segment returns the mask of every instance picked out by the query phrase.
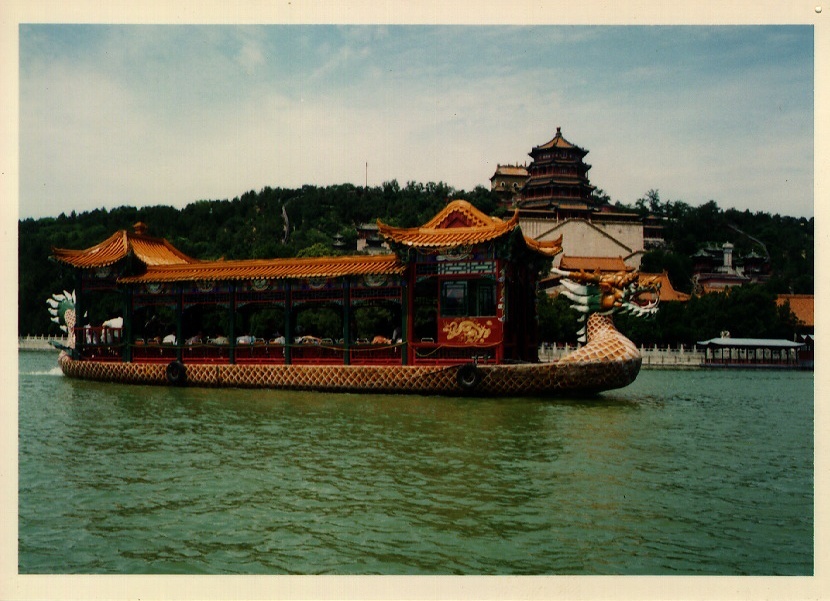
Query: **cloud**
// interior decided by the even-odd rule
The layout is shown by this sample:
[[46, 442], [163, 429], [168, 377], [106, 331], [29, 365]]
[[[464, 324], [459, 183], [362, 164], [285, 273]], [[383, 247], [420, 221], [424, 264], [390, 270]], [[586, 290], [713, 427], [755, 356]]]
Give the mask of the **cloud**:
[[[696, 204], [714, 198], [720, 205], [763, 210], [780, 207], [776, 200], [786, 195], [793, 214], [812, 214], [812, 57], [799, 30], [682, 28], [512, 27], [343, 27], [91, 26], [28, 26], [21, 32], [21, 214], [34, 216], [120, 204], [184, 204], [202, 198], [231, 198], [251, 189], [363, 182], [367, 162], [370, 186], [386, 180], [443, 181], [461, 190], [488, 184], [497, 163], [527, 161], [529, 149], [550, 139], [559, 125], [569, 140], [590, 150], [591, 180], [617, 200], [632, 202], [654, 187], [664, 196]], [[763, 150], [772, 141], [786, 153]]]

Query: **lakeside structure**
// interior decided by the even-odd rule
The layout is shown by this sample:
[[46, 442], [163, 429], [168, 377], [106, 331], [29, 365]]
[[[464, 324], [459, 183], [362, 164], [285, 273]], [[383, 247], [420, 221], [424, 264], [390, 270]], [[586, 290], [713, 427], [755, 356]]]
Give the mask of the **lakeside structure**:
[[[56, 294], [49, 302], [53, 315], [64, 317], [70, 340], [58, 362], [66, 375], [83, 379], [152, 384], [267, 387], [343, 391], [504, 394], [591, 393], [625, 386], [635, 379], [642, 361], [635, 345], [615, 329], [610, 314], [617, 309], [643, 315], [656, 311], [660, 282], [629, 271], [609, 275], [559, 271], [556, 281], [568, 286], [570, 296], [587, 316], [587, 344], [555, 362], [539, 362], [535, 302], [540, 276], [547, 276], [551, 260], [562, 252], [561, 239], [540, 242], [523, 234], [517, 211], [509, 221], [487, 216], [465, 201], [453, 201], [424, 225], [414, 228], [397, 228], [378, 222], [378, 232], [395, 252], [391, 254], [205, 262], [184, 255], [165, 240], [148, 236], [145, 224], [136, 224], [133, 232], [121, 230], [99, 244], [83, 250], [53, 249], [53, 258], [75, 270], [76, 294]], [[332, 308], [341, 322], [336, 334], [324, 337], [298, 332], [298, 314], [316, 307]], [[370, 307], [383, 307], [391, 316], [391, 334], [356, 331], [356, 313]], [[122, 307], [122, 315], [108, 318], [99, 325], [75, 324], [76, 317], [105, 304]], [[255, 316], [264, 317], [279, 311], [283, 332], [261, 337], [249, 333]], [[204, 333], [208, 324], [221, 323], [221, 331]]]
[[61, 337], [51, 336], [30, 336], [22, 336], [18, 337], [18, 351], [50, 351], [54, 352], [57, 347], [66, 346], [69, 339], [65, 336]]
[[697, 343], [705, 350], [704, 365], [708, 367], [776, 368], [793, 368], [802, 367], [806, 369], [813, 369], [812, 361], [807, 363], [800, 359], [798, 351], [804, 347], [804, 343], [773, 339], [733, 338], [729, 336], [722, 336]]

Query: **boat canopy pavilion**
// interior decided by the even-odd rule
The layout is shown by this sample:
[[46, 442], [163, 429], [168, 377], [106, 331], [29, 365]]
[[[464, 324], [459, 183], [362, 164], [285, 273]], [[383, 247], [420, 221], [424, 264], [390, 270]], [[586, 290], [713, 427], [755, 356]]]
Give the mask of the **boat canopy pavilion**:
[[[542, 243], [522, 235], [517, 214], [506, 220], [488, 216], [465, 201], [456, 200], [419, 228], [397, 228], [378, 222], [379, 233], [393, 249], [391, 254], [306, 258], [202, 261], [185, 255], [164, 239], [149, 236], [145, 224], [136, 223], [132, 232], [122, 230], [84, 251], [53, 248], [53, 259], [74, 269], [77, 323], [73, 359], [134, 362], [325, 364], [431, 364], [537, 362], [535, 295], [539, 276], [550, 268], [551, 259], [561, 251], [561, 239]], [[303, 311], [325, 308], [340, 322], [335, 331], [307, 332], [298, 324]], [[382, 332], [365, 332], [367, 320], [355, 319], [369, 308], [375, 308], [373, 326], [385, 328]], [[100, 324], [86, 324], [80, 319], [90, 310]]]

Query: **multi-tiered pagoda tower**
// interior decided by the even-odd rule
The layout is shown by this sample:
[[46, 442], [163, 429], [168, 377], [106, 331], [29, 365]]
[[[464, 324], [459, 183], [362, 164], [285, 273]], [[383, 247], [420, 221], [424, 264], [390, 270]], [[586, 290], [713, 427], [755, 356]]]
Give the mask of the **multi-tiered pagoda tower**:
[[591, 165], [585, 163], [584, 159], [588, 151], [569, 142], [562, 136], [561, 128], [557, 127], [556, 134], [553, 139], [542, 145], [534, 147], [530, 153], [533, 161], [527, 168], [528, 178], [521, 192], [518, 206], [523, 212], [534, 210], [549, 212], [555, 212], [558, 218], [586, 217], [592, 210], [592, 194], [596, 187], [589, 183], [588, 174]]

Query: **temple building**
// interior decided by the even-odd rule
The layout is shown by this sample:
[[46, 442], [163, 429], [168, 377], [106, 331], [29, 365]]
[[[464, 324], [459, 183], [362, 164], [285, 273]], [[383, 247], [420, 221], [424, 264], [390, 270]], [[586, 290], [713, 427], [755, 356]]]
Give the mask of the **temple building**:
[[521, 192], [527, 182], [529, 173], [526, 165], [503, 165], [499, 164], [494, 174], [490, 177], [491, 186], [491, 190], [497, 195], [504, 206], [511, 207], [516, 206], [521, 196]]
[[554, 267], [564, 268], [560, 264], [564, 257], [585, 257], [599, 262], [616, 261], [619, 257], [629, 269], [638, 269], [645, 250], [663, 245], [663, 226], [659, 219], [650, 217], [644, 219], [635, 213], [618, 210], [594, 197], [595, 186], [590, 183], [588, 173], [591, 166], [584, 161], [588, 151], [567, 140], [562, 134], [561, 127], [557, 127], [555, 136], [546, 143], [532, 148], [529, 154], [533, 161], [527, 167], [516, 164], [499, 165], [491, 178], [491, 190], [498, 194], [505, 205], [518, 209], [522, 232], [541, 242], [563, 239], [563, 254], [555, 259]]
[[720, 246], [705, 246], [692, 256], [693, 266], [693, 285], [695, 294], [703, 294], [715, 292], [721, 292], [731, 287], [740, 286], [750, 283], [762, 283], [768, 280], [771, 269], [769, 259], [757, 254], [753, 251], [744, 256], [736, 257], [734, 252], [735, 246], [728, 242]]
[[562, 136], [561, 128], [557, 127], [556, 136], [546, 143], [532, 148], [530, 155], [533, 160], [527, 169], [528, 177], [522, 190], [518, 204], [520, 209], [526, 210], [539, 209], [555, 212], [558, 218], [585, 217], [592, 212], [594, 203], [591, 198], [596, 186], [590, 184], [588, 175], [591, 165], [585, 163], [584, 159], [588, 151], [573, 144]]

